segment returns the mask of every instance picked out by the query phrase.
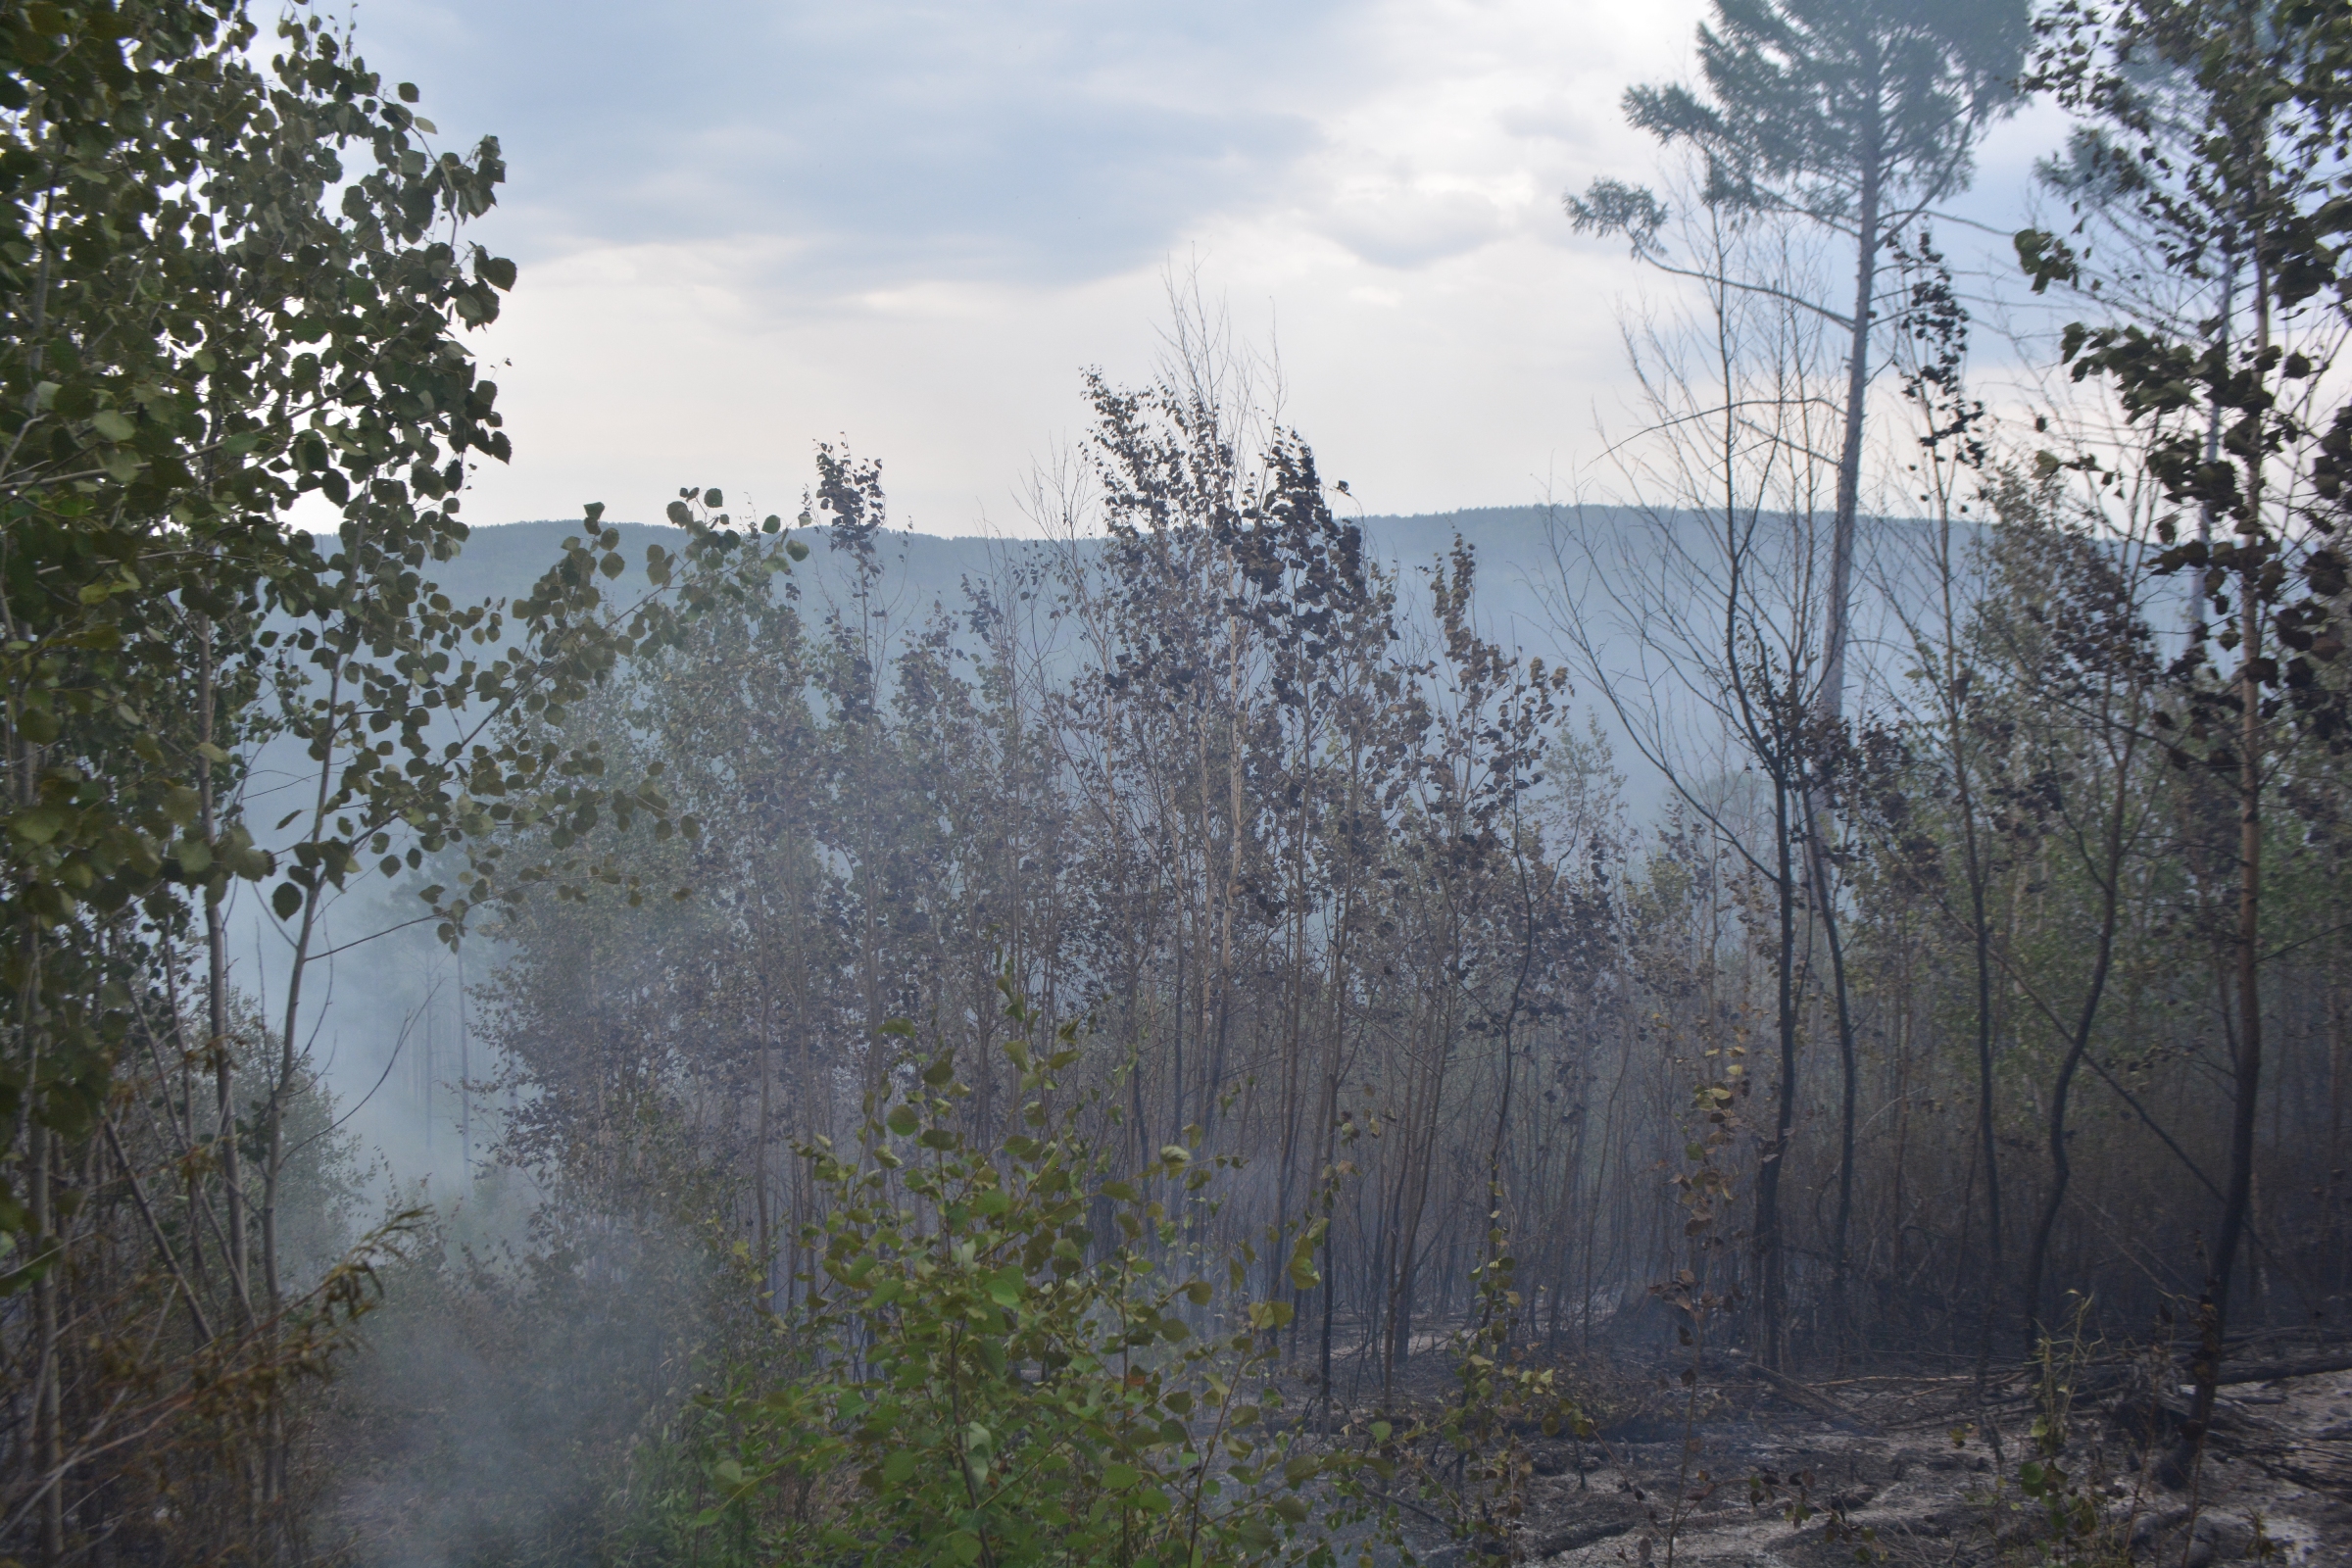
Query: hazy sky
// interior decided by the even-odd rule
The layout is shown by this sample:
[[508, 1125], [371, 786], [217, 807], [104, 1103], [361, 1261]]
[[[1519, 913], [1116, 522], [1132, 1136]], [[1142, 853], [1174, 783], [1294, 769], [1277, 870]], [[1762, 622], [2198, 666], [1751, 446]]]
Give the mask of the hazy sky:
[[[1571, 233], [1558, 195], [1603, 172], [1647, 176], [1655, 149], [1622, 124], [1618, 101], [1628, 83], [1685, 76], [1700, 5], [1689, 0], [1010, 0], [624, 4], [611, 0], [367, 0], [356, 9], [363, 54], [390, 76], [416, 80], [445, 144], [501, 136], [511, 182], [479, 237], [522, 266], [507, 317], [483, 343], [516, 447], [513, 467], [483, 475], [466, 513], [474, 523], [572, 514], [593, 499], [622, 517], [655, 517], [679, 483], [718, 484], [789, 514], [820, 437], [883, 459], [898, 516], [929, 532], [1024, 531], [1014, 495], [1032, 460], [1080, 431], [1079, 367], [1136, 380], [1152, 363], [1165, 270], [1193, 266], [1246, 335], [1279, 342], [1293, 418], [1370, 512], [1526, 504], [1590, 459], [1623, 381], [1615, 306], [1649, 286], [1619, 246]], [[1973, 205], [2005, 229], [2024, 164], [2052, 139], [2042, 122], [1996, 134]]]

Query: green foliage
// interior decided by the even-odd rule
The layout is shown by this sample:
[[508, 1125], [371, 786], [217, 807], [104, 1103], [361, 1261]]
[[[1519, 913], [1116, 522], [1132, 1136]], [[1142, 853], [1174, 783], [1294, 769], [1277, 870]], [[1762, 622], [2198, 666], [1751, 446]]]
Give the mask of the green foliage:
[[[2016, 107], [2014, 82], [2029, 35], [2026, 5], [2016, 0], [1954, 7], [1894, 0], [1725, 0], [1697, 33], [1705, 95], [1682, 85], [1629, 87], [1623, 102], [1628, 121], [1667, 144], [1688, 143], [1705, 162], [1700, 201], [1728, 211], [1788, 214], [1827, 223], [1874, 248], [1883, 205], [1903, 192], [1930, 203], [1967, 184], [1973, 143], [1990, 121]], [[1638, 255], [1655, 256], [1667, 210], [1649, 190], [1605, 176], [1564, 205], [1579, 231], [1626, 234]]]
[[[194, 891], [212, 899], [276, 869], [246, 829], [213, 811], [261, 690], [264, 608], [323, 614], [361, 591], [357, 553], [329, 560], [277, 514], [303, 493], [324, 494], [368, 537], [376, 586], [453, 549], [464, 532], [442, 500], [460, 483], [466, 453], [505, 454], [492, 398], [450, 334], [451, 318], [489, 320], [514, 267], [431, 231], [484, 212], [504, 172], [494, 140], [466, 157], [426, 151], [428, 128], [312, 16], [289, 11], [265, 68], [261, 34], [239, 3], [63, 3], [10, 9], [0, 25], [0, 906], [20, 1047], [0, 1073], [0, 1109], [73, 1139], [88, 1135], [127, 1024], [120, 973], [98, 955], [93, 926], [134, 909], [172, 930]], [[312, 845], [299, 872], [347, 864], [348, 851]], [[0, 1226], [26, 1225], [14, 1181], [0, 1187]], [[335, 658], [389, 639], [381, 625], [337, 645]]]
[[[2348, 286], [2339, 240], [2346, 223], [2342, 172], [2352, 149], [2352, 28], [2339, 8], [2240, 0], [2138, 0], [2106, 12], [2070, 2], [2046, 18], [2034, 81], [2089, 122], [2115, 155], [2143, 171], [2114, 195], [2163, 269], [2245, 291], [2250, 322], [2229, 312], [2188, 321], [2074, 321], [2063, 330], [2061, 355], [2076, 381], [2103, 380], [2141, 435], [2142, 459], [2169, 502], [2196, 509], [2203, 524], [2183, 538], [2178, 514], [2162, 519], [2159, 570], [2190, 581], [2204, 612], [2177, 667], [2182, 710], [2158, 718], [2176, 762], [2220, 770], [2260, 765], [2261, 729], [2282, 714], [2298, 729], [2340, 748], [2351, 743], [2340, 679], [2324, 678], [2344, 647], [2343, 472], [2352, 450], [2352, 411], [2322, 378], [2342, 327]], [[2035, 290], [2083, 280], [2082, 259], [2061, 234], [2027, 228], [2015, 242]], [[2151, 94], [2144, 82], [2151, 64], [2173, 77], [2172, 95]], [[2107, 487], [2126, 483], [2124, 473], [2076, 458]]]
[[2112, 1515], [2101, 1499], [2097, 1478], [2083, 1474], [2085, 1460], [2070, 1453], [2071, 1418], [2075, 1385], [2086, 1361], [2099, 1348], [2086, 1334], [2091, 1302], [2078, 1296], [2061, 1330], [2042, 1336], [2037, 1346], [2036, 1412], [2031, 1426], [2032, 1456], [2021, 1460], [2016, 1479], [2019, 1494], [2039, 1514], [2036, 1548], [2043, 1568], [2103, 1568], [2132, 1561], [2129, 1540], [2133, 1508]]
[[[822, 1258], [803, 1318], [791, 1327], [808, 1362], [779, 1387], [740, 1377], [703, 1398], [710, 1433], [698, 1451], [703, 1485], [683, 1527], [703, 1560], [1031, 1564], [1317, 1564], [1335, 1562], [1334, 1530], [1368, 1517], [1353, 1478], [1391, 1466], [1310, 1448], [1269, 1380], [1275, 1335], [1292, 1317], [1288, 1301], [1243, 1298], [1250, 1252], [1227, 1257], [1221, 1285], [1186, 1245], [1187, 1223], [1229, 1159], [1197, 1160], [1190, 1143], [1167, 1145], [1142, 1172], [1114, 1180], [1106, 1152], [1088, 1144], [1054, 1077], [1079, 1060], [1076, 1026], [1063, 1026], [1049, 1053], [1016, 1039], [1005, 1048], [1024, 1098], [1019, 1126], [994, 1152], [975, 1144], [960, 1123], [965, 1090], [944, 1057], [869, 1103], [855, 1153], [820, 1140], [803, 1151], [824, 1210], [805, 1240]], [[1291, 1283], [1312, 1288], [1317, 1229], [1288, 1237]], [[1017, 1000], [1006, 1010], [1017, 1026], [1031, 1021]]]
[[[260, 879], [273, 868], [245, 834], [199, 831], [200, 790], [243, 731], [227, 714], [217, 736], [195, 730], [205, 669], [260, 658], [275, 640], [255, 622], [265, 607], [322, 622], [294, 641], [325, 679], [352, 659], [403, 660], [429, 682], [433, 632], [459, 633], [474, 621], [419, 627], [418, 566], [451, 556], [465, 536], [455, 499], [468, 454], [507, 456], [494, 401], [451, 328], [494, 319], [514, 264], [454, 243], [455, 225], [487, 210], [504, 170], [494, 138], [466, 156], [429, 151], [423, 122], [314, 17], [295, 9], [280, 22], [272, 59], [242, 4], [65, 4], [14, 9], [0, 39], [0, 191], [11, 232], [0, 244], [0, 302], [11, 326], [0, 349], [0, 580], [8, 638], [0, 653], [10, 732], [9, 915], [16, 923], [54, 927], [84, 907], [105, 915], [172, 882], [220, 896], [229, 878]], [[343, 553], [327, 556], [279, 513], [313, 492], [344, 511]], [[299, 859], [298, 886], [349, 858], [323, 848]], [[391, 764], [371, 749], [355, 784]]]
[[[134, 915], [170, 938], [238, 882], [273, 882], [268, 906], [303, 948], [322, 895], [371, 871], [400, 876], [453, 846], [469, 853], [464, 883], [427, 890], [449, 939], [503, 883], [614, 874], [564, 851], [596, 825], [668, 815], [649, 781], [609, 781], [594, 751], [541, 745], [497, 719], [511, 713], [558, 714], [716, 593], [734, 562], [728, 518], [689, 507], [683, 559], [657, 550], [648, 571], [676, 600], [613, 610], [599, 587], [620, 564], [599, 507], [531, 594], [510, 605], [456, 606], [426, 575], [465, 543], [459, 497], [470, 461], [509, 456], [495, 396], [457, 334], [494, 319], [515, 268], [455, 234], [490, 207], [505, 172], [495, 138], [463, 155], [433, 150], [411, 84], [385, 84], [318, 16], [291, 8], [269, 45], [241, 3], [196, 0], [15, 9], [0, 33], [0, 695], [6, 792], [0, 803], [0, 911], [21, 1049], [0, 1073], [0, 1115], [86, 1137], [127, 1030], [125, 950], [99, 932]], [[277, 852], [264, 851], [235, 807], [244, 748], [276, 732], [303, 742], [318, 772]], [[500, 837], [547, 822], [554, 853], [529, 866], [503, 863]], [[285, 521], [285, 508], [320, 497], [342, 514], [331, 545]], [[27, 1225], [12, 1183], [0, 1186], [0, 1228]]]
[[[291, 1390], [349, 1347], [380, 1235], [307, 1287], [327, 1233], [296, 1222], [326, 1196], [308, 1190], [301, 1001], [323, 902], [368, 875], [405, 878], [446, 853], [465, 874], [423, 891], [445, 940], [456, 941], [476, 905], [528, 886], [630, 882], [581, 842], [598, 828], [680, 827], [648, 775], [612, 779], [596, 748], [548, 744], [518, 717], [559, 716], [710, 603], [764, 584], [791, 552], [743, 549], [714, 490], [680, 499], [685, 548], [648, 559], [655, 597], [616, 608], [604, 595], [621, 561], [599, 508], [525, 597], [459, 606], [432, 579], [467, 539], [460, 499], [472, 463], [510, 456], [495, 399], [462, 335], [496, 318], [515, 266], [459, 237], [505, 179], [499, 143], [439, 150], [413, 84], [382, 81], [339, 27], [297, 0], [259, 24], [243, 0], [58, 0], [0, 9], [0, 967], [11, 1001], [0, 1034], [0, 1294], [31, 1289], [4, 1348], [25, 1375], [29, 1426], [0, 1475], [47, 1560], [161, 1517], [110, 1477], [151, 1473], [173, 1498], [222, 1488], [206, 1559], [231, 1555], [230, 1535], [298, 1531]], [[249, 1102], [236, 1093], [244, 1032], [228, 1017], [224, 911], [237, 883], [259, 884], [291, 951], [267, 1006], [278, 1043]], [[272, 823], [244, 820], [246, 770], [256, 747], [280, 737], [308, 755], [297, 808]], [[336, 529], [323, 543], [291, 519], [297, 505], [327, 508]], [[160, 1295], [123, 1290], [125, 1275], [169, 1283]], [[104, 1201], [127, 1180], [136, 1202]]]
[[[6, 729], [0, 904], [22, 1048], [0, 1074], [0, 1107], [69, 1137], [87, 1136], [127, 1023], [119, 977], [98, 955], [93, 926], [133, 908], [172, 930], [193, 892], [218, 901], [233, 879], [260, 880], [277, 868], [245, 828], [214, 813], [240, 740], [257, 732], [265, 607], [334, 621], [352, 605], [415, 604], [416, 566], [464, 538], [451, 500], [468, 452], [505, 456], [489, 387], [451, 337], [451, 319], [488, 321], [514, 267], [431, 232], [485, 211], [503, 172], [495, 140], [466, 157], [426, 152], [428, 128], [313, 17], [290, 11], [266, 70], [258, 28], [235, 3], [67, 4], [12, 8], [0, 29], [0, 699]], [[321, 663], [365, 654], [420, 659], [417, 637], [395, 613], [301, 634]], [[310, 491], [344, 507], [347, 552], [329, 559], [277, 513]], [[351, 845], [316, 843], [296, 853], [291, 897], [351, 864]], [[0, 1224], [24, 1226], [13, 1184], [0, 1188]]]
[[1533, 1428], [1549, 1439], [1566, 1430], [1587, 1441], [1595, 1435], [1594, 1425], [1562, 1390], [1555, 1369], [1529, 1364], [1512, 1335], [1526, 1305], [1516, 1284], [1517, 1263], [1496, 1214], [1490, 1217], [1487, 1260], [1472, 1268], [1470, 1311], [1449, 1346], [1458, 1392], [1439, 1412], [1396, 1436], [1387, 1422], [1373, 1423], [1374, 1451], [1396, 1447], [1408, 1454], [1421, 1491], [1436, 1504], [1451, 1536], [1489, 1558], [1510, 1560], [1512, 1531], [1524, 1517], [1534, 1466], [1521, 1434]]
[[1681, 86], [1630, 88], [1625, 99], [1628, 120], [1665, 141], [1690, 140], [1708, 160], [1707, 201], [1764, 210], [1791, 210], [1822, 219], [1849, 219], [1864, 185], [1909, 186], [1933, 198], [1963, 182], [1971, 143], [1987, 120], [2010, 105], [2028, 28], [2024, 0], [1953, 6], [1871, 0], [1735, 0], [1716, 5], [1716, 24], [1699, 28], [1699, 56], [1710, 98]]

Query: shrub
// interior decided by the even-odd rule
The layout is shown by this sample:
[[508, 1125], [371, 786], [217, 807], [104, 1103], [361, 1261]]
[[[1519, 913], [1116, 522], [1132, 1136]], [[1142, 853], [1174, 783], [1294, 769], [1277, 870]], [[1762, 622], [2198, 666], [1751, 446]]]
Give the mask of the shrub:
[[[822, 1140], [804, 1148], [824, 1216], [806, 1230], [808, 1297], [791, 1324], [799, 1369], [781, 1380], [741, 1366], [699, 1399], [700, 1429], [671, 1521], [693, 1559], [965, 1565], [1312, 1565], [1335, 1561], [1334, 1539], [1377, 1517], [1358, 1473], [1387, 1471], [1385, 1462], [1309, 1448], [1302, 1426], [1284, 1422], [1270, 1375], [1273, 1336], [1292, 1316], [1289, 1302], [1244, 1297], [1252, 1247], [1225, 1258], [1222, 1290], [1186, 1241], [1186, 1221], [1203, 1208], [1225, 1158], [1196, 1160], [1197, 1128], [1141, 1171], [1121, 1178], [1079, 1128], [1078, 1105], [1056, 1098], [1054, 1076], [1078, 1059], [1075, 1030], [1064, 1028], [1047, 1054], [1016, 1039], [1007, 1049], [1025, 1098], [1017, 1130], [987, 1151], [962, 1129], [952, 1059], [905, 1072], [905, 1088], [869, 1102], [854, 1152]], [[1290, 1247], [1290, 1279], [1309, 1289], [1319, 1226], [1272, 1233], [1267, 1244]], [[1030, 1017], [1015, 998], [1006, 1012], [1025, 1027]]]

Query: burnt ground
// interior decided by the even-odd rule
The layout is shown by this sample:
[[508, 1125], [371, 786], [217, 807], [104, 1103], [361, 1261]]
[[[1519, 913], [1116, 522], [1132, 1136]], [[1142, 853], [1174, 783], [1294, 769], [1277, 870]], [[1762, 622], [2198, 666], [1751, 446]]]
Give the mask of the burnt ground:
[[[2305, 1346], [2232, 1357], [2213, 1430], [2189, 1474], [2165, 1474], [2187, 1404], [2175, 1364], [2163, 1358], [2096, 1360], [1987, 1377], [1891, 1374], [1799, 1382], [1757, 1372], [1736, 1357], [1709, 1357], [1692, 1395], [1670, 1360], [1643, 1375], [1589, 1363], [1584, 1374], [1615, 1413], [1592, 1441], [1524, 1436], [1529, 1473], [1510, 1557], [1567, 1568], [1682, 1563], [1801, 1568], [1861, 1562], [1963, 1568], [1994, 1564], [2191, 1568], [2244, 1560], [2292, 1566], [2352, 1564], [2352, 1346]], [[2040, 1498], [2027, 1494], [2020, 1474], [2044, 1451], [2034, 1428], [2055, 1414], [2064, 1437]], [[1474, 1568], [1477, 1554], [1422, 1542], [1423, 1561]]]

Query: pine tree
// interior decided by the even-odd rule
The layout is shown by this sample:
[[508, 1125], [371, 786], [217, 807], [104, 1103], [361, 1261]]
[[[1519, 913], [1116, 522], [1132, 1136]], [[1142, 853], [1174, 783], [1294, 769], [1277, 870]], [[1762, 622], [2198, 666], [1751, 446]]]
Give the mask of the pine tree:
[[[1827, 640], [1816, 706], [1833, 718], [1842, 708], [1854, 539], [1880, 251], [1970, 180], [1975, 143], [1988, 123], [2018, 103], [2014, 88], [2030, 31], [2025, 0], [1957, 5], [1924, 0], [1715, 0], [1715, 23], [1697, 29], [1704, 95], [1684, 85], [1631, 87], [1624, 100], [1628, 121], [1669, 145], [1688, 144], [1704, 160], [1700, 201], [1734, 215], [1782, 215], [1820, 225], [1853, 244], [1854, 301], [1844, 310], [1795, 294], [1786, 280], [1725, 278], [1733, 286], [1787, 298], [1850, 334], [1843, 440], [1838, 462]], [[1674, 261], [1659, 237], [1668, 210], [1651, 190], [1604, 177], [1564, 203], [1579, 231], [1625, 234], [1638, 257], [1679, 275], [1705, 275]]]

